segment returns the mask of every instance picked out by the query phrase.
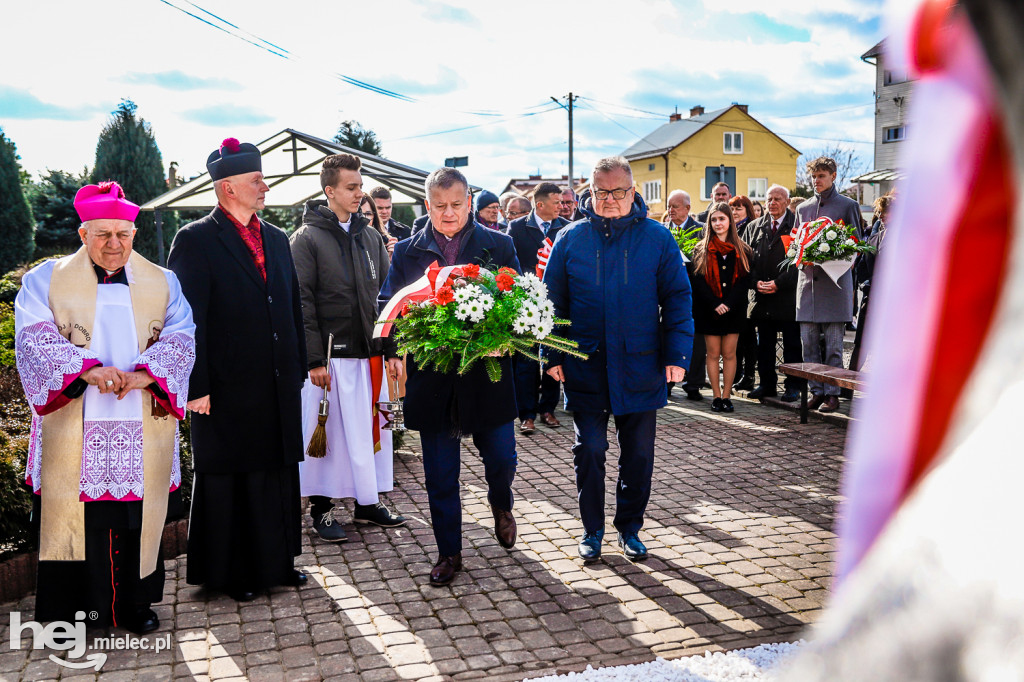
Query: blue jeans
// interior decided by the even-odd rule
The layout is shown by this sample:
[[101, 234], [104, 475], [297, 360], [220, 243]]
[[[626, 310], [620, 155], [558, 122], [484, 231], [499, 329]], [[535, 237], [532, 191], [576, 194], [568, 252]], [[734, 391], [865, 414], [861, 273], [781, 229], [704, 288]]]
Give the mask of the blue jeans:
[[[624, 533], [636, 533], [643, 527], [643, 518], [650, 495], [653, 470], [656, 410], [614, 416], [616, 435], [620, 450], [616, 491], [616, 513], [613, 522], [618, 531]], [[605, 461], [608, 447], [607, 428], [610, 412], [573, 412], [573, 419], [576, 439], [572, 449], [580, 511], [585, 531], [589, 533], [604, 529]]]
[[[444, 431], [432, 432], [421, 432], [425, 480], [434, 535], [440, 556], [452, 556], [460, 553], [462, 548], [462, 514], [460, 494], [461, 440]], [[488, 499], [491, 505], [502, 510], [511, 511], [514, 502], [511, 487], [515, 474], [517, 462], [513, 421], [491, 430], [473, 433], [472, 438], [482, 457], [488, 489]]]
[[521, 421], [528, 419], [534, 420], [538, 415], [553, 412], [557, 403], [560, 392], [560, 383], [546, 373], [539, 362], [517, 354], [513, 360], [516, 397], [518, 416]]

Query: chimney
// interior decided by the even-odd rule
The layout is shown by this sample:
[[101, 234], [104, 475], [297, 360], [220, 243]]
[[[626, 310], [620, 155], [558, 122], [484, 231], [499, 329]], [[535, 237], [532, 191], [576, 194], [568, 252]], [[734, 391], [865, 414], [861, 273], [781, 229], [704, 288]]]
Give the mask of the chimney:
[[670, 115], [670, 122], [675, 122], [681, 120], [681, 116], [682, 115], [677, 112]]
[[742, 104], [734, 103], [736, 107], [746, 114], [749, 113], [748, 110], [748, 105], [744, 104]]
[[541, 179], [541, 175], [539, 174], [532, 174], [528, 176], [528, 180], [539, 180]]
[[692, 118], [703, 114], [705, 110], [702, 105], [696, 105], [690, 109], [690, 117]]

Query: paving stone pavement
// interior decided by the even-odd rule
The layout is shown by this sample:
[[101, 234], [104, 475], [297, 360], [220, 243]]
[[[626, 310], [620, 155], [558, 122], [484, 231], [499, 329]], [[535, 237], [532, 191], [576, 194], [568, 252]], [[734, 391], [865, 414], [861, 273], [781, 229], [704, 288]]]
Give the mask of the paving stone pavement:
[[295, 562], [313, 578], [304, 588], [279, 588], [244, 605], [185, 583], [185, 556], [167, 562], [166, 600], [155, 608], [162, 622], [154, 636], [171, 636], [169, 651], [110, 651], [101, 671], [67, 669], [47, 659], [52, 650], [33, 650], [26, 634], [20, 650], [10, 650], [9, 611], [20, 610], [24, 621], [31, 617], [33, 599], [0, 605], [0, 679], [199, 680], [286, 680], [517, 679], [596, 666], [621, 664], [798, 639], [802, 628], [817, 617], [829, 589], [835, 549], [834, 520], [846, 429], [819, 421], [800, 426], [795, 415], [739, 398], [733, 415], [711, 413], [708, 403], [674, 399], [659, 413], [653, 490], [642, 537], [652, 556], [644, 563], [630, 564], [613, 543], [615, 439], [609, 453], [608, 524], [603, 561], [586, 567], [576, 556], [576, 542], [581, 533], [569, 448], [573, 439], [570, 416], [559, 413], [563, 426], [518, 439], [519, 467], [515, 486], [519, 539], [513, 551], [503, 550], [495, 541], [481, 462], [470, 440], [463, 441], [464, 570], [448, 588], [429, 587], [428, 574], [436, 558], [417, 438], [396, 456], [396, 489], [386, 498], [411, 520], [406, 528], [388, 530], [351, 524], [351, 503], [336, 512], [350, 536], [348, 544], [326, 544], [313, 535], [308, 514], [302, 555]]

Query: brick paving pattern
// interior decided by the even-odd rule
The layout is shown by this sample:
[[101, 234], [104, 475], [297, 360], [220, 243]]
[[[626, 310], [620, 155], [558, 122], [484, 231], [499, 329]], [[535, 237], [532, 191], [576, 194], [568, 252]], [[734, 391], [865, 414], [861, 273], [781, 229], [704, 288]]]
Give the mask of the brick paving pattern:
[[348, 544], [328, 544], [314, 537], [307, 514], [304, 552], [295, 562], [313, 578], [305, 588], [279, 588], [246, 604], [185, 584], [185, 556], [169, 561], [166, 600], [156, 607], [162, 626], [153, 636], [172, 634], [172, 649], [163, 652], [111, 651], [103, 670], [69, 670], [47, 659], [51, 650], [31, 650], [27, 635], [20, 650], [10, 650], [9, 611], [22, 610], [24, 620], [31, 618], [32, 598], [0, 606], [0, 679], [97, 678], [101, 680], [233, 679], [280, 680], [520, 679], [593, 666], [629, 663], [797, 639], [803, 626], [816, 618], [829, 588], [835, 544], [833, 531], [845, 429], [823, 421], [800, 425], [795, 414], [739, 399], [732, 415], [711, 413], [708, 400], [698, 403], [676, 398], [659, 415], [654, 485], [642, 538], [652, 554], [647, 562], [631, 565], [615, 546], [613, 480], [617, 448], [609, 450], [605, 560], [585, 567], [575, 553], [580, 530], [571, 462], [572, 420], [560, 412], [561, 429], [539, 426], [535, 436], [518, 438], [519, 468], [514, 490], [520, 539], [512, 551], [503, 550], [494, 539], [482, 465], [469, 439], [463, 442], [464, 570], [448, 588], [429, 587], [428, 574], [436, 558], [416, 437], [396, 456], [397, 489], [386, 497], [410, 520], [407, 528], [387, 530], [350, 524], [352, 507], [335, 511], [350, 535]]

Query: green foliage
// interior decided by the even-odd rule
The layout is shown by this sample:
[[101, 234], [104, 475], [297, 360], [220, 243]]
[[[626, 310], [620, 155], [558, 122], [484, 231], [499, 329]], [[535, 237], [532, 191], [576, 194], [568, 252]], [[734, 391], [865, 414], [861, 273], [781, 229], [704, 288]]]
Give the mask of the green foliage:
[[89, 182], [88, 170], [84, 168], [80, 175], [58, 170], [48, 170], [46, 174], [41, 175], [39, 181], [31, 184], [28, 196], [36, 222], [35, 244], [37, 257], [47, 254], [74, 252], [81, 243], [78, 232], [81, 221], [74, 207], [74, 199], [78, 190]]
[[367, 152], [379, 156], [382, 151], [382, 146], [376, 135], [372, 130], [364, 128], [360, 123], [354, 120], [347, 120], [342, 122], [332, 141], [351, 148]]
[[695, 247], [700, 241], [701, 228], [697, 227], [685, 230], [683, 228], [671, 227], [669, 229], [679, 247], [681, 252], [692, 260], [693, 251]]
[[301, 226], [302, 212], [304, 208], [300, 207], [277, 209], [267, 208], [260, 212], [260, 217], [265, 221], [277, 226], [289, 235]]
[[34, 248], [34, 222], [30, 206], [23, 190], [21, 170], [15, 144], [0, 131], [0, 272], [5, 272], [31, 259]]
[[[97, 145], [95, 163], [91, 178], [94, 183], [110, 180], [115, 181], [122, 187], [128, 200], [140, 205], [160, 195], [167, 190], [161, 155], [149, 123], [136, 115], [137, 106], [130, 100], [123, 99], [101, 132]], [[153, 262], [158, 262], [158, 251], [154, 215], [150, 212], [141, 212], [136, 221], [137, 231], [133, 249]], [[172, 213], [165, 213], [162, 226], [165, 245], [165, 255], [177, 227], [177, 217]]]
[[15, 352], [14, 348], [15, 332], [15, 318], [13, 308], [9, 303], [0, 303], [0, 367], [15, 367]]
[[417, 217], [411, 205], [403, 204], [393, 204], [392, 217], [395, 221], [411, 226]]
[[31, 507], [31, 494], [24, 485], [24, 473], [28, 450], [31, 415], [16, 370], [10, 366], [0, 366], [0, 554], [21, 550], [31, 544], [32, 538], [30, 517]]

